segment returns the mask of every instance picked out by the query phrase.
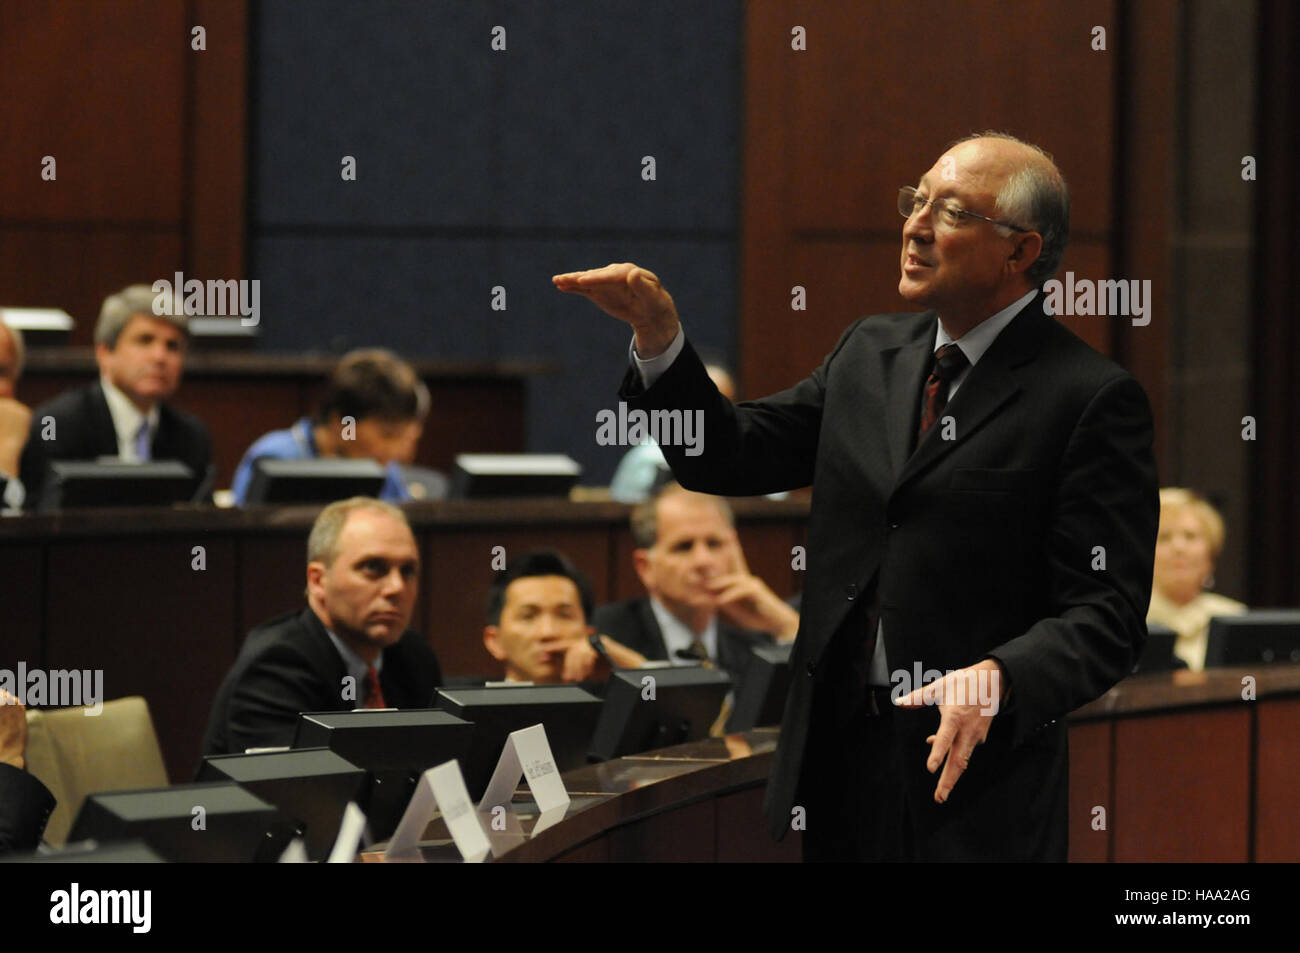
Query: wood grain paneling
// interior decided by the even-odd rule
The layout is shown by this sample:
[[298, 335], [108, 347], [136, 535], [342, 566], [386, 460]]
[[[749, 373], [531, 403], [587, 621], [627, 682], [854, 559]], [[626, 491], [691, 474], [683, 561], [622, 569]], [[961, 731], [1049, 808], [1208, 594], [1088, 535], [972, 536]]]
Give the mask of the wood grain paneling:
[[1249, 859], [1250, 737], [1250, 712], [1243, 707], [1124, 719], [1115, 725], [1115, 808], [1111, 815], [1114, 850], [1112, 860], [1119, 862], [1243, 862]]

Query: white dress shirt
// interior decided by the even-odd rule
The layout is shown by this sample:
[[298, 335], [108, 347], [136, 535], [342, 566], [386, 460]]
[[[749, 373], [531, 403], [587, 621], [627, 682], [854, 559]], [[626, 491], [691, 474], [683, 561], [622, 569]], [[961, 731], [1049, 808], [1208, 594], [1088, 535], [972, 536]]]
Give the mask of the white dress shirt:
[[[697, 636], [688, 626], [677, 618], [656, 598], [650, 597], [651, 607], [662, 634], [669, 661], [676, 666], [684, 666], [698, 663], [677, 657], [677, 650], [689, 650]], [[717, 619], [715, 615], [710, 621], [705, 631], [698, 636], [707, 651], [710, 660], [717, 660]]]
[[101, 385], [114, 427], [117, 439], [119, 459], [128, 462], [142, 462], [137, 450], [136, 444], [141, 424], [147, 420], [149, 426], [150, 444], [157, 433], [159, 418], [159, 408], [156, 402], [147, 415], [141, 413], [132, 401], [106, 377], [101, 377]]

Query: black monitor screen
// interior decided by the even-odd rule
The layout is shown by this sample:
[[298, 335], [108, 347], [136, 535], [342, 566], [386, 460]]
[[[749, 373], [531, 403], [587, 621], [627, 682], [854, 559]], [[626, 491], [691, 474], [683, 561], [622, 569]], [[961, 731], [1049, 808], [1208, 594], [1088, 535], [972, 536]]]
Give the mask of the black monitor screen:
[[591, 759], [600, 761], [706, 738], [721, 711], [721, 706], [732, 685], [730, 677], [720, 670], [698, 666], [617, 671], [611, 676], [590, 752]]
[[85, 801], [70, 832], [68, 842], [87, 841], [140, 840], [171, 862], [227, 862], [274, 861], [291, 840], [293, 825], [270, 804], [233, 782], [179, 784], [166, 788], [92, 794]]
[[323, 860], [328, 856], [348, 802], [364, 803], [366, 771], [327, 749], [319, 748], [280, 752], [222, 755], [205, 758], [196, 777], [198, 781], [232, 780], [275, 806], [295, 822], [312, 860]]
[[1213, 617], [1210, 621], [1205, 667], [1300, 662], [1300, 609], [1272, 609], [1268, 610], [1254, 610], [1241, 615]]
[[329, 458], [321, 459], [291, 460], [260, 458], [253, 462], [253, 470], [245, 500], [249, 504], [327, 503], [356, 496], [378, 496], [387, 478], [387, 470], [374, 460]]
[[574, 685], [539, 685], [438, 690], [435, 702], [436, 706], [474, 723], [474, 736], [470, 753], [462, 764], [470, 797], [476, 800], [482, 796], [510, 733], [540, 723], [545, 727], [547, 738], [558, 769], [563, 772], [586, 764], [588, 752], [602, 706], [601, 699]]
[[749, 655], [738, 681], [732, 713], [726, 725], [729, 732], [746, 731], [756, 727], [780, 724], [791, 679], [790, 660], [793, 642], [780, 645], [758, 645], [749, 647]]
[[1171, 629], [1157, 623], [1148, 623], [1148, 635], [1141, 654], [1133, 670], [1133, 674], [1148, 674], [1168, 671], [1187, 667], [1185, 662], [1174, 654], [1174, 649], [1178, 635]]
[[154, 506], [192, 501], [198, 489], [198, 479], [192, 470], [180, 461], [160, 460], [143, 463], [132, 463], [120, 461], [51, 461], [39, 505], [40, 511], [50, 511], [81, 507]]
[[429, 709], [409, 709], [310, 713], [300, 714], [292, 747], [296, 749], [325, 747], [370, 773], [370, 787], [363, 808], [367, 814], [371, 835], [378, 840], [389, 836], [400, 819], [422, 772], [454, 758], [463, 764], [472, 744], [473, 725], [445, 711]]
[[559, 454], [460, 454], [455, 459], [451, 480], [451, 498], [567, 497], [582, 472], [580, 465], [569, 457]]

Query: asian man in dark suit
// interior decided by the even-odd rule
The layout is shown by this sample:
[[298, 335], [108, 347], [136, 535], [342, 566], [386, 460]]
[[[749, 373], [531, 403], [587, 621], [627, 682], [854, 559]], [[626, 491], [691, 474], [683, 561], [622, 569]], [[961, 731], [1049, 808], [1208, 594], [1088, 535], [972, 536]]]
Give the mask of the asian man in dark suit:
[[357, 497], [328, 505], [315, 520], [308, 542], [307, 608], [269, 621], [249, 632], [234, 665], [219, 688], [212, 710], [204, 744], [205, 755], [243, 752], [247, 749], [290, 745], [301, 711], [345, 711], [357, 708], [427, 707], [442, 679], [436, 656], [423, 638], [408, 628], [417, 596], [420, 566], [418, 549], [404, 514], [394, 506], [371, 498]]
[[743, 672], [751, 647], [794, 639], [800, 616], [759, 578], [748, 572], [729, 506], [723, 498], [693, 493], [671, 483], [651, 499], [633, 509], [630, 522], [635, 543], [634, 566], [647, 592], [647, 597], [599, 607], [592, 618], [597, 630], [652, 660], [688, 661], [692, 658], [711, 661], [737, 678]]
[[955, 143], [898, 202], [903, 217], [899, 294], [925, 312], [875, 315], [852, 324], [812, 376], [769, 398], [733, 405], [720, 398], [683, 333], [671, 298], [653, 275], [628, 263], [554, 278], [558, 289], [581, 293], [634, 328], [633, 362], [620, 393], [633, 409], [703, 409], [704, 452], [688, 457], [678, 445], [663, 447], [675, 474], [685, 486], [710, 493], [759, 494], [813, 484], [807, 571], [791, 688], [765, 805], [773, 836], [801, 828], [805, 860], [1066, 860], [1070, 831], [1086, 831], [1088, 818], [1068, 818], [1067, 713], [1101, 694], [1130, 671], [1145, 638], [1158, 510], [1151, 411], [1140, 384], [1056, 322], [1043, 306], [1042, 287], [1059, 265], [1068, 234], [1069, 193], [1047, 153], [1003, 134], [980, 134]]
[[133, 285], [105, 299], [95, 330], [95, 353], [100, 379], [84, 387], [58, 396], [33, 410], [21, 471], [29, 508], [38, 504], [49, 462], [114, 457], [124, 461], [177, 460], [189, 466], [196, 476], [196, 490], [208, 480], [212, 445], [207, 427], [197, 418], [165, 403], [179, 388], [188, 336], [188, 316], [166, 300], [154, 313], [159, 296], [147, 285]]

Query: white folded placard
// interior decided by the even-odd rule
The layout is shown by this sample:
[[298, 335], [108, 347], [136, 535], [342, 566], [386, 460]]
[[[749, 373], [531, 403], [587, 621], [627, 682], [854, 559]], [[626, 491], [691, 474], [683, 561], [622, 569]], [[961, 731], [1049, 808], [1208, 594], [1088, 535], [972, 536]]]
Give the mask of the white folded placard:
[[501, 756], [479, 804], [480, 813], [490, 813], [493, 807], [504, 806], [507, 812], [521, 777], [526, 779], [540, 814], [532, 833], [537, 834], [564, 817], [571, 801], [558, 770], [543, 725], [538, 724], [512, 732], [508, 737]]
[[453, 760], [424, 771], [410, 802], [390, 840], [384, 858], [390, 860], [407, 858], [418, 854], [417, 846], [419, 839], [436, 811], [440, 812], [464, 861], [474, 863], [482, 861], [490, 851], [490, 845], [468, 794], [459, 764]]

